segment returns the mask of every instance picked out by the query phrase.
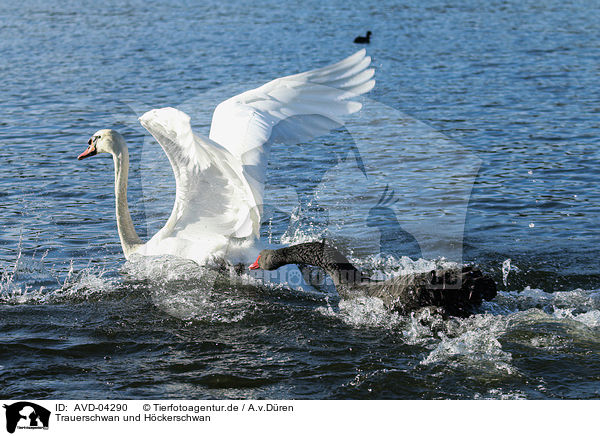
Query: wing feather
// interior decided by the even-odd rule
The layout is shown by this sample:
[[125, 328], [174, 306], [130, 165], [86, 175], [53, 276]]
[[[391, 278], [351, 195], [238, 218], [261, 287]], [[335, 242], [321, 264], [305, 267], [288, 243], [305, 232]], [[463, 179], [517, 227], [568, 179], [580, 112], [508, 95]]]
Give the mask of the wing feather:
[[362, 104], [352, 99], [371, 90], [376, 82], [372, 79], [375, 71], [368, 68], [371, 62], [364, 49], [337, 63], [321, 68], [273, 80], [255, 89], [247, 91], [222, 102], [216, 108], [213, 115], [210, 132], [210, 139], [221, 145], [241, 160], [257, 203], [262, 204], [263, 187], [269, 151], [272, 143], [295, 143], [305, 141], [324, 134], [343, 125], [343, 117], [361, 110]]
[[[288, 143], [305, 141], [341, 126], [345, 116], [360, 110], [362, 104], [352, 99], [374, 88], [374, 70], [368, 68], [371, 60], [363, 49], [351, 56], [335, 64], [314, 70], [277, 79], [255, 89], [244, 92], [220, 103], [214, 111], [209, 138], [199, 137], [192, 132], [189, 116], [174, 108], [154, 109], [142, 115], [139, 120], [163, 148], [172, 166], [176, 183], [176, 196], [173, 210], [165, 226], [147, 243], [148, 251], [165, 251], [164, 246], [170, 247], [167, 252], [201, 262], [220, 247], [226, 249], [231, 238], [251, 239], [258, 236], [261, 218], [266, 166], [271, 143]], [[204, 251], [198, 254], [198, 246], [204, 247]]]
[[176, 109], [168, 107], [149, 111], [140, 117], [141, 124], [147, 129], [163, 148], [172, 166], [176, 183], [176, 197], [172, 213], [164, 228], [159, 232], [158, 237], [171, 237], [193, 241], [205, 237], [210, 234], [241, 238], [259, 234], [255, 208], [257, 204], [247, 181], [240, 159], [232, 155], [228, 150], [208, 139], [199, 137], [192, 132], [189, 116]]
[[[367, 69], [371, 61], [364, 49], [335, 64], [314, 70], [276, 79], [255, 89], [247, 91], [222, 102], [215, 109], [211, 123], [210, 138], [238, 156], [255, 147], [263, 147], [271, 140], [273, 135], [279, 139], [289, 137], [289, 135], [279, 135], [277, 131], [280, 122], [292, 116], [305, 115], [316, 115], [334, 119], [336, 125], [340, 123], [339, 117], [353, 113], [361, 109], [359, 102], [346, 101], [369, 91], [375, 84], [373, 79], [374, 69]], [[304, 123], [303, 128], [306, 141], [317, 135], [310, 135]], [[322, 134], [322, 128], [316, 128], [316, 134]], [[291, 129], [289, 122], [285, 129]]]

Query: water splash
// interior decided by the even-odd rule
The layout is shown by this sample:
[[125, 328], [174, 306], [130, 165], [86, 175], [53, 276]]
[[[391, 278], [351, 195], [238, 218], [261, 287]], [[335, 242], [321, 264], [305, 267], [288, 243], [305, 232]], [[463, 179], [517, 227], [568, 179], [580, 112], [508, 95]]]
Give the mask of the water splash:
[[[23, 287], [16, 286], [7, 289], [3, 289], [0, 295], [0, 304], [51, 304], [72, 301], [78, 301], [102, 298], [104, 296], [118, 290], [118, 283], [117, 279], [105, 277], [106, 270], [98, 268], [87, 268], [75, 273], [71, 262], [71, 266], [63, 283], [53, 287], [43, 286], [34, 286], [25, 284]], [[9, 279], [8, 283], [13, 283]]]
[[[380, 300], [366, 297], [340, 301], [337, 310], [329, 306], [316, 309], [322, 315], [336, 319], [355, 328], [378, 328], [394, 332], [408, 345], [418, 345], [428, 350], [418, 363], [425, 367], [468, 367], [487, 374], [491, 372], [503, 377], [520, 377], [511, 352], [505, 348], [506, 341], [515, 342], [526, 341], [525, 345], [551, 350], [566, 341], [574, 340], [582, 334], [590, 340], [600, 341], [597, 335], [600, 325], [600, 291], [579, 289], [551, 293], [528, 287], [519, 292], [500, 292], [494, 301], [483, 304], [480, 312], [465, 319], [443, 317], [434, 310], [427, 308], [407, 316], [402, 316], [388, 311]], [[374, 257], [369, 260], [363, 260], [361, 267], [377, 270], [385, 276], [435, 267], [436, 262], [418, 261], [414, 262], [409, 259], [394, 259], [383, 257]], [[542, 333], [531, 338], [532, 326], [539, 325], [546, 326], [550, 321], [560, 333], [554, 334]], [[489, 398], [506, 397], [502, 392], [490, 392]], [[567, 340], [564, 335], [573, 338]]]
[[309, 225], [307, 228], [296, 228], [291, 231], [285, 233], [281, 238], [281, 244], [287, 245], [291, 245], [308, 242], [319, 241], [323, 240], [324, 234], [320, 228], [314, 228]]
[[572, 309], [574, 314], [578, 314], [595, 310], [600, 310], [600, 290], [589, 290], [577, 289], [570, 291], [565, 291], [547, 292], [541, 289], [532, 288], [527, 286], [521, 291], [500, 292], [496, 298], [494, 304], [507, 312], [523, 311], [533, 308], [541, 309], [545, 312], [550, 314], [556, 311], [556, 309]]
[[144, 288], [148, 291], [154, 305], [164, 312], [178, 319], [186, 321], [197, 321], [213, 323], [233, 323], [241, 321], [255, 308], [256, 302], [243, 296], [241, 289], [231, 286], [230, 277], [237, 276], [232, 266], [221, 263], [217, 263], [200, 266], [192, 261], [171, 256], [133, 256], [126, 262], [121, 271], [129, 281], [143, 281]]
[[75, 273], [73, 259], [69, 263], [69, 267], [66, 273], [54, 265], [47, 265], [47, 258], [49, 251], [45, 251], [39, 259], [35, 251], [29, 256], [24, 251], [21, 237], [14, 263], [3, 270], [0, 277], [0, 304], [44, 304], [75, 299], [87, 299], [93, 296], [110, 292], [117, 288], [117, 283], [115, 279], [106, 277], [107, 271], [102, 268], [89, 266]]
[[31, 257], [24, 255], [22, 234], [20, 235], [18, 244], [16, 257], [12, 266], [5, 267], [0, 278], [0, 296], [4, 297], [9, 296], [19, 296], [33, 291], [35, 287], [42, 289], [56, 281], [56, 285], [61, 283], [49, 271], [43, 263], [49, 251], [44, 252], [40, 259], [36, 259], [37, 253], [34, 251]]
[[564, 309], [558, 308], [554, 308], [553, 316], [557, 319], [572, 320], [593, 329], [600, 327], [600, 310], [595, 309], [587, 312], [580, 313], [576, 314], [577, 308], [570, 308]]
[[511, 372], [512, 370], [509, 364], [512, 359], [512, 354], [503, 350], [499, 338], [506, 332], [509, 322], [508, 318], [500, 315], [480, 314], [460, 321], [451, 319], [446, 325], [446, 331], [438, 333], [440, 341], [421, 363], [423, 365], [429, 365], [444, 362], [454, 365], [469, 364], [473, 365], [491, 363], [496, 368]]
[[413, 260], [406, 256], [399, 258], [390, 255], [376, 254], [360, 258], [350, 257], [351, 262], [373, 278], [386, 280], [407, 274], [428, 272], [435, 269], [454, 268], [460, 266], [455, 262], [449, 261], [444, 258], [440, 258], [431, 260], [423, 259]]
[[509, 258], [505, 260], [504, 260], [502, 264], [502, 277], [503, 283], [506, 288], [507, 285], [507, 279], [510, 272], [511, 266], [511, 259]]
[[326, 307], [319, 307], [315, 310], [325, 316], [336, 318], [349, 325], [356, 327], [379, 327], [392, 328], [399, 325], [402, 321], [402, 317], [398, 313], [392, 312], [386, 309], [381, 299], [370, 297], [360, 297], [350, 300], [340, 300], [338, 304], [338, 310], [334, 310], [332, 306], [328, 303]]

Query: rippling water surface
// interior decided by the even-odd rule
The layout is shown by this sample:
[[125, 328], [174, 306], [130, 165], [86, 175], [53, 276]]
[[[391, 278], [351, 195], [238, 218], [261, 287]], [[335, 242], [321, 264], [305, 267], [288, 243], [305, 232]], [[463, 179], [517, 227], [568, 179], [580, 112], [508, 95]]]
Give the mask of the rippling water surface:
[[[600, 8], [594, 2], [525, 1], [453, 2], [307, 2], [296, 8], [276, 2], [133, 2], [26, 2], [0, 5], [0, 378], [0, 397], [60, 398], [600, 398], [600, 278], [599, 110]], [[376, 68], [377, 87], [363, 101], [365, 110], [348, 120], [347, 127], [310, 143], [274, 148], [269, 168], [263, 238], [288, 243], [328, 236], [344, 247], [358, 265], [375, 274], [399, 274], [448, 262], [473, 263], [494, 277], [501, 292], [470, 319], [443, 319], [426, 311], [406, 318], [386, 311], [377, 299], [339, 301], [333, 293], [299, 292], [291, 287], [231, 283], [213, 270], [173, 259], [123, 259], [115, 226], [112, 160], [101, 156], [81, 162], [75, 160], [94, 131], [109, 127], [120, 130], [129, 142], [132, 161], [129, 195], [134, 222], [141, 236], [152, 235], [168, 217], [174, 192], [172, 175], [166, 159], [135, 119], [152, 107], [177, 106], [191, 114], [196, 130], [207, 135], [212, 110], [219, 101], [279, 76], [322, 66], [355, 52], [353, 37], [369, 29], [374, 33], [368, 51]], [[392, 242], [400, 227], [418, 238], [423, 259], [404, 258]], [[376, 211], [386, 191], [394, 196]]]

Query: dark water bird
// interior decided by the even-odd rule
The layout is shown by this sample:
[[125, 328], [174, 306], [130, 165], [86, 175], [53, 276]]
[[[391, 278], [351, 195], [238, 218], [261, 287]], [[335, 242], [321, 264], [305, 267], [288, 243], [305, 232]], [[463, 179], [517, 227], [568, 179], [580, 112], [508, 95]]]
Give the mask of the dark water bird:
[[358, 36], [354, 39], [354, 43], [361, 44], [369, 44], [370, 42], [370, 37], [372, 33], [371, 31], [367, 31], [366, 36]]
[[406, 256], [414, 260], [422, 259], [422, 253], [421, 248], [417, 240], [413, 235], [402, 228], [392, 207], [398, 201], [397, 197], [394, 201], [394, 190], [390, 190], [388, 185], [384, 191], [376, 205], [370, 209], [366, 222], [367, 226], [378, 228], [380, 235], [380, 253], [399, 257]]
[[257, 269], [273, 270], [288, 264], [305, 264], [320, 267], [330, 276], [341, 298], [347, 299], [363, 296], [380, 298], [388, 308], [404, 314], [408, 314], [422, 308], [432, 306], [439, 308], [444, 315], [467, 316], [485, 300], [492, 300], [497, 294], [494, 280], [483, 275], [479, 269], [471, 267], [437, 269], [422, 273], [413, 273], [382, 281], [372, 280], [352, 265], [346, 257], [326, 241], [299, 244], [274, 250], [262, 250], [256, 261], [248, 268]]

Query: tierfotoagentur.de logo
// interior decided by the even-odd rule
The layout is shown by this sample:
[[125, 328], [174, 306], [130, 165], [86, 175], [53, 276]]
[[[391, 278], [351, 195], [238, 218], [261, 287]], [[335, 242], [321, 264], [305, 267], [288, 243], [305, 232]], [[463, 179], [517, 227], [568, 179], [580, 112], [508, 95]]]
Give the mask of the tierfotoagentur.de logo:
[[31, 402], [22, 401], [8, 405], [4, 405], [6, 417], [6, 430], [10, 433], [14, 433], [16, 429], [48, 429], [51, 412], [43, 407]]

